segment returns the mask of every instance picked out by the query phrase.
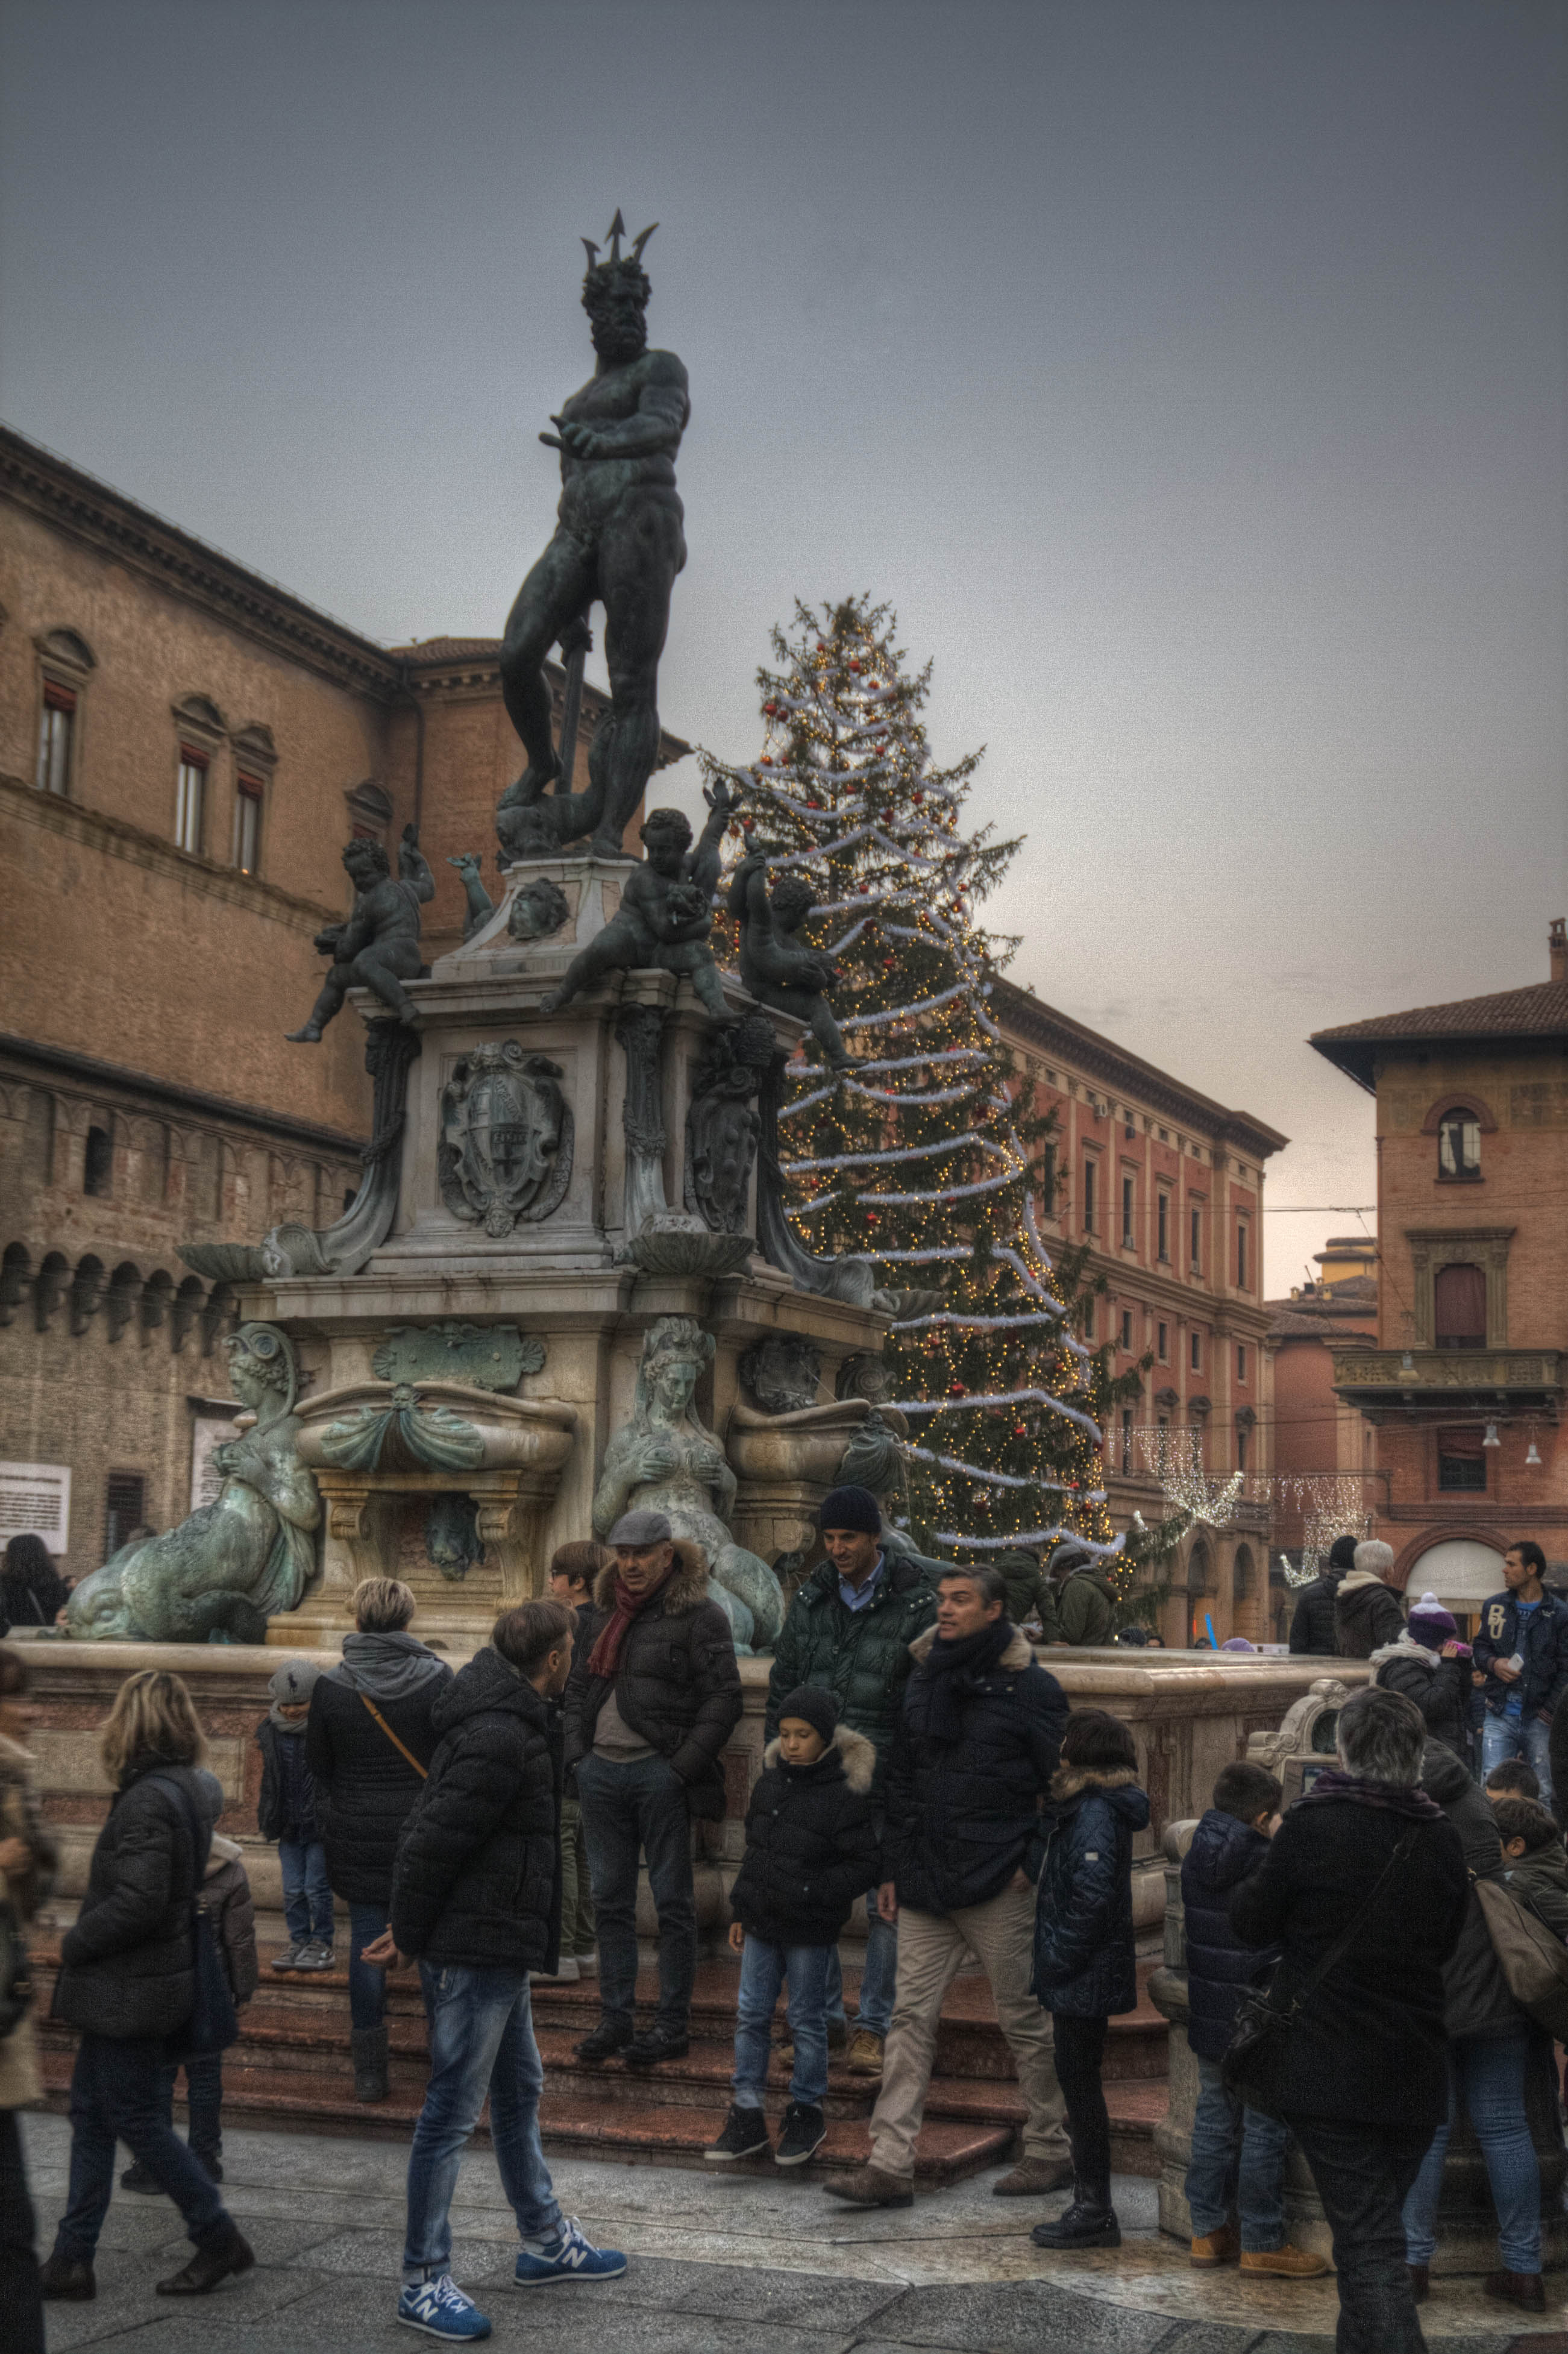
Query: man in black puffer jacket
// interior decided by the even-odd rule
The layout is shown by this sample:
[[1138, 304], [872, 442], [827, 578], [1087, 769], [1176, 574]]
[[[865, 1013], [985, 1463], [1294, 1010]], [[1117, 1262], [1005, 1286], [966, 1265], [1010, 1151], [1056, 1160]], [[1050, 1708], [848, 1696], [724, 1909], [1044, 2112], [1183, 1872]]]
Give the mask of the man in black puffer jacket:
[[1357, 1540], [1352, 1534], [1335, 1538], [1323, 1571], [1299, 1591], [1289, 1633], [1290, 1653], [1329, 1657], [1338, 1656], [1335, 1604], [1340, 1584], [1353, 1567]]
[[576, 1616], [567, 1606], [548, 1598], [521, 1605], [498, 1619], [491, 1640], [444, 1690], [432, 1712], [438, 1744], [424, 1787], [398, 1840], [388, 1933], [368, 1953], [383, 1967], [416, 1956], [425, 1967], [430, 1998], [430, 2077], [410, 2150], [400, 2320], [451, 2338], [488, 2335], [488, 2326], [450, 2280], [450, 2207], [460, 2156], [489, 2097], [493, 2144], [523, 2241], [515, 2274], [522, 2285], [560, 2278], [607, 2278], [625, 2270], [625, 2257], [592, 2249], [562, 2216], [542, 2154], [537, 2116], [544, 2079], [531, 2020], [528, 1971], [553, 1971], [557, 1958], [561, 1893], [558, 1829], [563, 1773], [556, 1702], [569, 1675]]
[[[721, 1819], [726, 1797], [719, 1758], [743, 1712], [740, 1680], [728, 1618], [709, 1595], [706, 1566], [697, 1547], [676, 1538], [663, 1512], [638, 1511], [623, 1515], [608, 1534], [616, 1560], [596, 1580], [594, 1609], [579, 1637], [564, 1709], [567, 1766], [576, 1768], [599, 1937], [601, 2020], [577, 2047], [577, 2057], [595, 2065], [623, 2051], [629, 2065], [651, 2065], [685, 2054], [696, 1956], [696, 1922], [690, 1820]], [[640, 1850], [645, 1854], [659, 1927], [660, 1998], [655, 2022], [640, 2036], [634, 2030], [638, 1948], [636, 1917]]]
[[1040, 2193], [1073, 2179], [1062, 2095], [1053, 2062], [1050, 2021], [1030, 1991], [1035, 1889], [1044, 1849], [1039, 1808], [1055, 1771], [1068, 1711], [1061, 1688], [1003, 1615], [1004, 1583], [993, 1568], [953, 1568], [939, 1582], [937, 1625], [910, 1645], [915, 1661], [887, 1769], [882, 1911], [900, 1923], [897, 1990], [885, 2052], [882, 2089], [871, 2121], [871, 2163], [826, 2186], [854, 2205], [911, 2205], [915, 2141], [922, 2121], [942, 2002], [968, 1952], [972, 1951], [987, 1975], [1027, 2106], [1022, 2162], [1006, 2184]]

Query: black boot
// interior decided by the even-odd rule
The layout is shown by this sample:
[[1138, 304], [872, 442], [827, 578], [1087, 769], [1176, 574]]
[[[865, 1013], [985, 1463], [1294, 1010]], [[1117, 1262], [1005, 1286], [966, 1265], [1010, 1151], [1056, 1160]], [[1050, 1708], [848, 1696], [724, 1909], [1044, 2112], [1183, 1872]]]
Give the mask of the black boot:
[[599, 2064], [627, 2050], [633, 2041], [634, 2030], [629, 2023], [609, 2020], [601, 2020], [599, 2025], [574, 2047], [575, 2057], [590, 2065]]
[[1059, 2218], [1035, 2226], [1031, 2235], [1033, 2243], [1045, 2249], [1074, 2250], [1119, 2247], [1121, 2241], [1118, 2222], [1110, 2202], [1108, 2183], [1088, 2183], [1080, 2178], [1075, 2181], [1074, 2200]]
[[388, 2097], [388, 2031], [385, 2024], [376, 2028], [350, 2031], [355, 2100], [362, 2103], [379, 2102]]
[[631, 2068], [646, 2068], [686, 2056], [690, 2049], [689, 2037], [684, 2030], [657, 2023], [637, 2035], [625, 2050], [625, 2064]]
[[224, 2232], [197, 2249], [190, 2261], [177, 2273], [156, 2284], [157, 2294], [168, 2296], [203, 2296], [214, 2290], [224, 2279], [240, 2274], [254, 2267], [255, 2256], [249, 2245], [230, 2220]]
[[45, 2299], [86, 2302], [95, 2299], [96, 2286], [93, 2269], [90, 2262], [67, 2257], [56, 2249], [41, 2266], [39, 2272], [40, 2293]]

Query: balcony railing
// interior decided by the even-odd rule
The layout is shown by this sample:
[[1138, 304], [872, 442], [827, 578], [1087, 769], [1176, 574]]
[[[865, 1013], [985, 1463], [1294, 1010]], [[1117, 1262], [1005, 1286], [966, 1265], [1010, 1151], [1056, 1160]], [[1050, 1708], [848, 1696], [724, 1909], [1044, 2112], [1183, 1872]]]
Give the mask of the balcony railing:
[[1425, 1412], [1447, 1411], [1469, 1398], [1552, 1406], [1560, 1400], [1563, 1386], [1564, 1352], [1553, 1350], [1376, 1349], [1350, 1345], [1333, 1348], [1336, 1394], [1351, 1405]]

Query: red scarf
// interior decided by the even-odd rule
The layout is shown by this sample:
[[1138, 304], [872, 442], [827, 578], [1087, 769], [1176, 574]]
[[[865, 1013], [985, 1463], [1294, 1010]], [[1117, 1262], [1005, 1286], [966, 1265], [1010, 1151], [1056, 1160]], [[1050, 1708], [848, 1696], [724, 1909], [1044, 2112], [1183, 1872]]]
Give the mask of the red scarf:
[[618, 1573], [616, 1579], [614, 1609], [597, 1638], [588, 1659], [588, 1673], [595, 1678], [613, 1679], [618, 1671], [622, 1648], [630, 1625], [663, 1589], [678, 1564], [673, 1560], [668, 1570], [651, 1586], [639, 1595], [631, 1595]]

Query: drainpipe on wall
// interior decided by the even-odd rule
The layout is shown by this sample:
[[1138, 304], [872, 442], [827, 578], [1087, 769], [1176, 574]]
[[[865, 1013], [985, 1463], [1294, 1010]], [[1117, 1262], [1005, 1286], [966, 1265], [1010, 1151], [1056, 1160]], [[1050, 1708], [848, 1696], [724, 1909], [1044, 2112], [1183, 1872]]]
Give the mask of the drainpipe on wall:
[[403, 689], [409, 699], [416, 720], [416, 760], [414, 788], [413, 822], [417, 837], [421, 828], [426, 717], [422, 701], [412, 682], [410, 663], [405, 663], [400, 666]]

